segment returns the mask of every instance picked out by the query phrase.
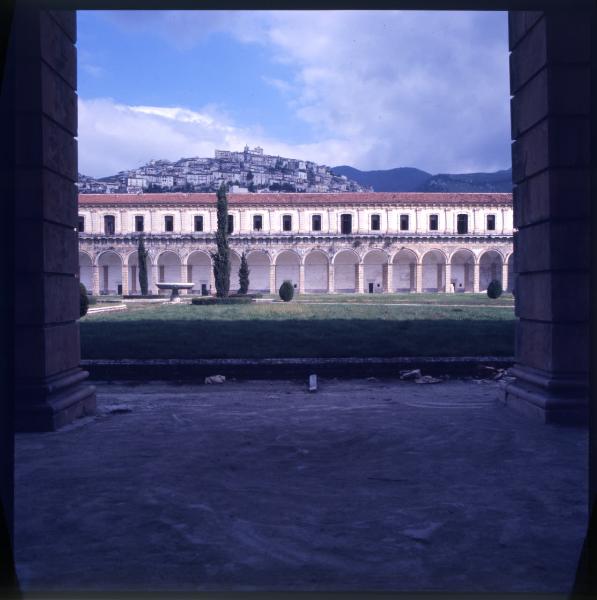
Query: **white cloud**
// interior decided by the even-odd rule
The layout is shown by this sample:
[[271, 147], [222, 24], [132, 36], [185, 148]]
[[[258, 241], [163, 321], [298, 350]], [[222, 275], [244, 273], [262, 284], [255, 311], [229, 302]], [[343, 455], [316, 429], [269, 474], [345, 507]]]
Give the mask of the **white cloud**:
[[[262, 78], [282, 94], [295, 114], [317, 132], [317, 139], [309, 145], [293, 145], [272, 139], [260, 130], [249, 130], [218, 113], [203, 108], [196, 112], [185, 108], [130, 107], [120, 116], [130, 127], [141, 122], [153, 132], [149, 137], [138, 131], [144, 140], [138, 152], [151, 145], [175, 158], [188, 153], [211, 155], [214, 147], [241, 148], [245, 143], [262, 145], [268, 151], [320, 161], [330, 165], [347, 164], [364, 169], [415, 166], [435, 173], [505, 168], [510, 161], [507, 27], [505, 13], [320, 11], [239, 12], [199, 11], [192, 13], [121, 13], [110, 16], [117, 23], [156, 32], [178, 47], [190, 48], [206, 39], [213, 32], [225, 32], [240, 41], [265, 46], [274, 60], [288, 68], [288, 78]], [[81, 163], [88, 161], [82, 150], [87, 147], [88, 125], [81, 125]], [[156, 137], [159, 132], [172, 132], [170, 140]], [[270, 115], [264, 115], [261, 127], [265, 130]]]

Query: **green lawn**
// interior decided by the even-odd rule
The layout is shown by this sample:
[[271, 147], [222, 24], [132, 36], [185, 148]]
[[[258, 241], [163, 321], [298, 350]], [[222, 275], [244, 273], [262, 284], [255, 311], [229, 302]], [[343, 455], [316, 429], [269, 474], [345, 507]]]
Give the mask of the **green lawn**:
[[[426, 304], [415, 306], [385, 305], [391, 296], [383, 295], [368, 301], [339, 304], [266, 303], [260, 304], [215, 306], [130, 304], [127, 311], [89, 315], [81, 320], [82, 358], [184, 358], [400, 356], [444, 356], [487, 355], [511, 356], [514, 352], [514, 313], [511, 304], [504, 306], [494, 303], [489, 306], [445, 307]], [[480, 297], [462, 295], [457, 298], [479, 304]], [[482, 304], [490, 304], [486, 295]], [[403, 295], [411, 301], [416, 297]]]

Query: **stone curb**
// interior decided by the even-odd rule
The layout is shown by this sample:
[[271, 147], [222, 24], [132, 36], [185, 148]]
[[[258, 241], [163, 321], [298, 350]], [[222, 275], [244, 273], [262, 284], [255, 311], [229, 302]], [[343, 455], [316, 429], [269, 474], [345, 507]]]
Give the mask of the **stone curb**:
[[401, 369], [420, 369], [424, 374], [435, 375], [469, 376], [474, 375], [479, 365], [486, 365], [498, 368], [510, 368], [514, 363], [514, 357], [479, 356], [475, 357], [371, 357], [364, 358], [348, 357], [317, 358], [203, 359], [101, 359], [80, 361], [82, 368], [90, 372], [90, 379], [146, 379], [150, 380], [163, 379], [203, 380], [204, 377], [216, 374], [242, 379], [282, 379], [306, 377], [313, 373], [326, 377], [351, 378], [372, 376], [397, 378]]

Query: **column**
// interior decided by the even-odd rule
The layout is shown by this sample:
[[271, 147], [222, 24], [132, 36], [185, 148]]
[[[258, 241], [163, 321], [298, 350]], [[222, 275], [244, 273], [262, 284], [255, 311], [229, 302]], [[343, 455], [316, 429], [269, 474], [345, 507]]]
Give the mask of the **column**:
[[480, 289], [480, 263], [476, 261], [475, 262], [473, 266], [473, 293], [479, 293]]
[[452, 293], [453, 289], [452, 290], [451, 275], [451, 263], [448, 261], [445, 266], [445, 292], [448, 293]]
[[128, 295], [129, 293], [129, 272], [128, 274], [129, 269], [128, 265], [126, 265], [124, 260], [123, 259], [122, 270], [122, 294], [124, 295]]
[[157, 284], [159, 281], [159, 274], [158, 265], [156, 264], [151, 264], [152, 281], [151, 285], [152, 289], [152, 294], [158, 294], [159, 292], [159, 287], [158, 289]]
[[276, 268], [275, 264], [271, 264], [273, 265], [270, 265], [270, 272], [269, 276], [270, 284], [270, 294], [274, 295], [278, 295], [278, 290], [276, 288]]
[[[187, 265], [183, 264], [181, 264], [180, 269], [180, 282], [187, 282]], [[180, 289], [178, 294], [185, 295], [189, 292], [185, 289]]]
[[99, 266], [95, 264], [92, 267], [92, 295], [97, 296], [100, 294], [99, 270]]
[[334, 268], [333, 264], [331, 262], [328, 262], [328, 293], [335, 293], [334, 269]]
[[392, 293], [393, 289], [393, 263], [388, 263], [384, 265], [384, 273], [383, 271], [384, 279], [384, 292], [388, 293]]
[[508, 270], [508, 265], [505, 261], [502, 265], [502, 289], [505, 293], [507, 291], [509, 283]]
[[215, 277], [213, 269], [213, 261], [210, 268], [209, 283], [209, 291], [210, 295], [212, 295], [216, 294], [215, 279]]
[[418, 293], [422, 293], [423, 289], [423, 267], [422, 263], [418, 262], [416, 264], [416, 276], [415, 280], [416, 292]]
[[304, 294], [305, 292], [305, 265], [301, 262], [299, 265], [299, 275], [298, 290], [299, 294]]
[[356, 283], [356, 292], [361, 294], [364, 293], [364, 263], [359, 263], [355, 265]]
[[[591, 233], [591, 102], [591, 43], [591, 33], [595, 21], [590, 12], [571, 8], [565, 12], [509, 12], [510, 76], [511, 97], [513, 198], [516, 260], [516, 315], [518, 319], [516, 335], [515, 366], [510, 372], [517, 379], [506, 386], [504, 401], [517, 410], [546, 422], [586, 421], [588, 413], [591, 310], [597, 310], [595, 301], [591, 299], [590, 256], [595, 250], [595, 232]], [[531, 48], [533, 57], [531, 70], [529, 60]], [[596, 479], [592, 490], [597, 493]]]
[[[77, 180], [76, 16], [74, 11], [41, 10], [25, 2], [14, 7], [13, 34], [5, 72], [8, 82], [3, 91], [1, 118], [9, 120], [11, 124], [3, 129], [3, 142], [14, 162], [5, 169], [14, 173], [14, 187], [4, 190], [3, 201], [14, 203], [15, 307], [14, 353], [15, 426], [18, 431], [53, 431], [81, 416], [95, 412], [95, 388], [85, 383], [88, 373], [80, 369], [79, 309], [77, 213]], [[10, 95], [11, 103], [5, 104]]]

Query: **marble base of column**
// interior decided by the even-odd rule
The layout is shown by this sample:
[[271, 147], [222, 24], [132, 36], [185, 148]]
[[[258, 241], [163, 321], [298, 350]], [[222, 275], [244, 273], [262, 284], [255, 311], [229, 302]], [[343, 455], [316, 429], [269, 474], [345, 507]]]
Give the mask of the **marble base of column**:
[[31, 432], [54, 431], [70, 423], [78, 418], [95, 413], [96, 405], [96, 399], [95, 386], [84, 383], [89, 373], [78, 367], [38, 381], [32, 380], [25, 382], [16, 381], [15, 390], [16, 397], [15, 408], [15, 430], [19, 432]]
[[588, 425], [588, 387], [587, 378], [580, 375], [560, 375], [517, 364], [509, 370], [509, 374], [517, 379], [511, 382], [505, 382], [502, 386], [502, 399], [503, 403], [520, 413], [545, 423], [572, 425]]

